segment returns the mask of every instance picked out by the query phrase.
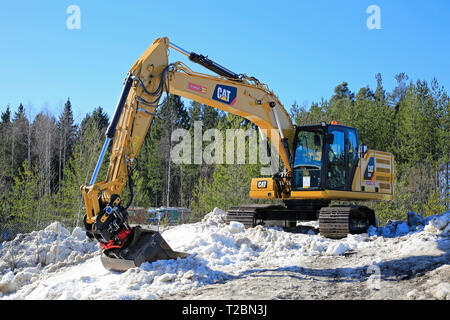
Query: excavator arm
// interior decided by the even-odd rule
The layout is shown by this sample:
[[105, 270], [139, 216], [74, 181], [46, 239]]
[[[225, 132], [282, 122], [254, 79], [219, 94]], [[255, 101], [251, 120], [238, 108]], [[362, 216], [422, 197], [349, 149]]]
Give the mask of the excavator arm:
[[196, 73], [180, 62], [176, 62], [174, 70], [170, 74], [170, 93], [178, 95], [204, 104], [242, 117], [250, 121], [266, 132], [267, 138], [272, 141], [286, 168], [290, 172], [290, 156], [292, 149], [292, 143], [295, 133], [295, 129], [288, 113], [274, 93], [269, 90], [266, 86], [254, 78], [250, 78], [244, 75], [239, 79], [233, 79]]
[[[127, 222], [127, 209], [131, 201], [124, 205], [119, 197], [130, 179], [134, 163], [164, 93], [178, 95], [245, 118], [258, 126], [275, 147], [289, 173], [290, 169], [290, 156], [292, 151], [295, 129], [288, 114], [274, 93], [255, 78], [236, 74], [202, 55], [186, 51], [169, 42], [169, 38], [159, 38], [139, 57], [128, 73], [114, 114], [106, 133], [106, 139], [90, 183], [81, 187], [86, 209], [85, 224], [88, 236], [99, 241], [104, 250], [104, 264], [108, 269], [123, 270], [141, 263], [158, 259], [181, 257], [185, 254], [173, 252], [158, 233], [144, 231], [138, 228], [131, 228]], [[190, 60], [203, 66], [217, 74], [211, 75], [194, 72], [181, 62], [168, 63], [168, 48], [172, 48], [188, 56]], [[108, 170], [104, 181], [96, 182], [98, 173], [107, 149], [112, 143], [112, 147]]]

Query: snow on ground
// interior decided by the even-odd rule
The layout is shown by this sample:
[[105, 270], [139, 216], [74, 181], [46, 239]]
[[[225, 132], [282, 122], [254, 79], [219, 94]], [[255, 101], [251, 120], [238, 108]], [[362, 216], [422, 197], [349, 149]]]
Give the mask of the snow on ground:
[[[83, 229], [77, 228], [71, 233], [56, 222], [43, 230], [17, 236], [14, 240], [0, 244], [0, 299], [156, 299], [179, 292], [185, 292], [211, 284], [228, 282], [245, 273], [266, 268], [293, 268], [315, 258], [340, 257], [357, 252], [376, 249], [380, 254], [379, 260], [373, 263], [382, 263], [384, 256], [405, 257], [439, 252], [439, 241], [450, 236], [450, 211], [424, 219], [413, 213], [408, 213], [408, 222], [392, 222], [381, 228], [371, 227], [366, 234], [348, 236], [340, 240], [327, 239], [309, 230], [302, 233], [288, 233], [277, 227], [258, 227], [247, 229], [239, 222], [224, 223], [225, 212], [217, 208], [203, 218], [202, 222], [180, 225], [161, 232], [164, 238], [174, 250], [191, 253], [186, 259], [164, 260], [143, 264], [138, 268], [130, 269], [124, 273], [112, 272], [102, 268], [98, 243], [87, 241]], [[450, 283], [444, 282], [434, 287], [440, 297], [450, 297], [449, 289]]]

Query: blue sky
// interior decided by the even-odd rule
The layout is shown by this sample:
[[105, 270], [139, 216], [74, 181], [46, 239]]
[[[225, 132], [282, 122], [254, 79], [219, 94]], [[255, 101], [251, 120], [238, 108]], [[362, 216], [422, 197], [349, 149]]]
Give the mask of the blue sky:
[[[269, 86], [278, 96], [288, 111], [295, 99], [300, 105], [308, 105], [323, 98], [330, 98], [336, 85], [345, 80], [353, 92], [368, 84], [374, 90], [376, 83], [375, 74], [381, 72], [386, 90], [391, 91], [395, 84], [394, 75], [404, 71], [413, 82], [419, 79], [430, 81], [435, 77], [448, 92], [450, 84], [450, 0], [406, 1], [365, 0], [329, 1], [172, 1], [27, 1], [2, 1], [0, 13], [0, 111], [4, 111], [8, 104], [14, 112], [21, 101], [31, 116], [44, 109], [56, 115], [60, 113], [65, 100], [70, 97], [77, 122], [99, 105], [111, 116], [121, 90], [123, 78], [141, 53], [158, 37], [168, 36], [172, 42], [188, 50], [206, 55], [234, 72], [254, 76]], [[70, 14], [65, 12], [71, 4], [79, 6], [81, 13], [81, 29], [70, 30], [65, 26]], [[381, 13], [381, 29], [368, 30], [366, 22], [370, 15], [365, 10], [371, 5], [378, 5]], [[188, 62], [184, 56], [172, 50], [169, 60]], [[210, 72], [199, 67], [188, 63], [195, 71]]]

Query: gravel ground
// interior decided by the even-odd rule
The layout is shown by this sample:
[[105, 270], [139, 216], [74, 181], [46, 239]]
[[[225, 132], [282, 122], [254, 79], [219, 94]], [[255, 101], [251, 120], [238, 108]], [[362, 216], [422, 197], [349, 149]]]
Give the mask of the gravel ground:
[[195, 299], [199, 300], [216, 299], [234, 300], [251, 299], [288, 299], [292, 300], [305, 299], [337, 299], [341, 300], [354, 299], [390, 299], [394, 300], [425, 299], [450, 299], [450, 240], [446, 238], [438, 240], [436, 245], [431, 243], [402, 256], [397, 256], [409, 239], [405, 238], [377, 239], [385, 243], [384, 247], [365, 248], [359, 252], [349, 253], [343, 256], [330, 256], [302, 257], [297, 265], [282, 267], [272, 266], [248, 270], [228, 281], [205, 286], [189, 291], [185, 291], [163, 297], [159, 299]]

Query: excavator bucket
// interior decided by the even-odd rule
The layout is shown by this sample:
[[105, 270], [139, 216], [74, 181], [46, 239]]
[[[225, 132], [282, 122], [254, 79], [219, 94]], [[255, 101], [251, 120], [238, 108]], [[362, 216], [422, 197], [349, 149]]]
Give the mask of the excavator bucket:
[[109, 270], [122, 272], [132, 268], [138, 267], [145, 262], [153, 262], [159, 260], [167, 260], [187, 257], [190, 254], [186, 253], [173, 251], [163, 238], [159, 232], [142, 228], [138, 226], [133, 228], [134, 236], [127, 248], [106, 250], [102, 253], [101, 260], [104, 267]]

